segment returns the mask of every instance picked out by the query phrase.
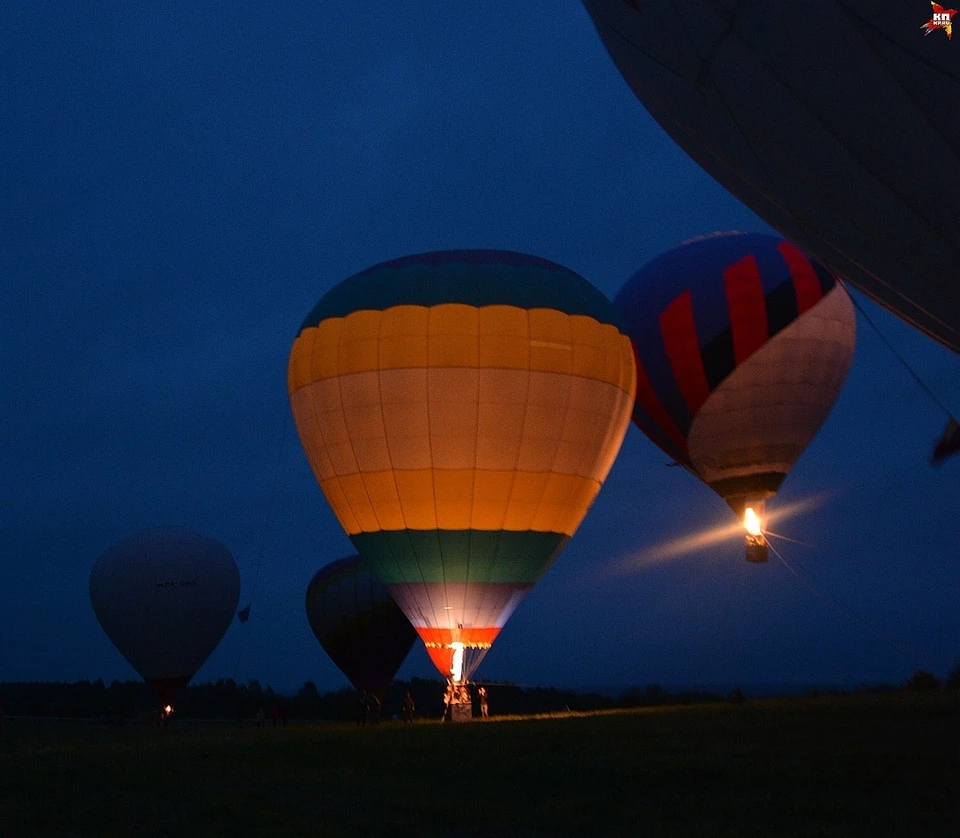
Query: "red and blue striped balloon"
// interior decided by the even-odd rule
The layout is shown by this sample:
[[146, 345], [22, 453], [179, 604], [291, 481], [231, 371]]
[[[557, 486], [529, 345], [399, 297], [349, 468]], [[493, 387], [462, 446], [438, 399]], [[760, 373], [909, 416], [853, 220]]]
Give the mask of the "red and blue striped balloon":
[[674, 459], [701, 477], [740, 513], [746, 500], [761, 500], [776, 492], [787, 472], [828, 415], [850, 366], [855, 340], [855, 317], [850, 299], [831, 273], [784, 239], [770, 235], [722, 233], [689, 241], [651, 261], [628, 281], [614, 300], [634, 345], [638, 376], [634, 420], [641, 430]]

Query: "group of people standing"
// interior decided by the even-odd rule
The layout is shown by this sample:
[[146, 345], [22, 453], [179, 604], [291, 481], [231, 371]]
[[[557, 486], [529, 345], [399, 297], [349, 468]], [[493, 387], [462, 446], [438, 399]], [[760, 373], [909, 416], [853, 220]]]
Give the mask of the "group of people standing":
[[[442, 719], [450, 721], [454, 720], [454, 715], [461, 715], [453, 708], [464, 708], [467, 718], [472, 717], [473, 699], [468, 685], [449, 683], [444, 695], [444, 713]], [[372, 690], [362, 690], [358, 693], [357, 716], [357, 727], [380, 722], [381, 698]], [[402, 718], [405, 723], [412, 723], [416, 712], [416, 704], [411, 691], [407, 690], [402, 701]], [[475, 690], [481, 718], [488, 718], [489, 712], [487, 690], [481, 685]]]
[[378, 724], [380, 719], [381, 699], [373, 690], [362, 690], [359, 695], [358, 704], [358, 714], [357, 723], [359, 727], [368, 724]]
[[[472, 716], [472, 699], [469, 688], [466, 684], [457, 684], [449, 683], [444, 696], [444, 720], [453, 720], [457, 707], [470, 707], [468, 717]], [[485, 687], [481, 685], [477, 689], [477, 696], [481, 718], [487, 718], [489, 713], [488, 697]]]

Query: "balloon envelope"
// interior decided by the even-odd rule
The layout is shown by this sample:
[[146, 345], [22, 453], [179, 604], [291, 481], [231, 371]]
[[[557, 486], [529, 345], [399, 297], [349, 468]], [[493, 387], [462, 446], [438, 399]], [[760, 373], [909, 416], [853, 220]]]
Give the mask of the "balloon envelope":
[[629, 86], [658, 123], [705, 170], [767, 222], [857, 288], [954, 351], [960, 351], [960, 110], [951, 104], [960, 100], [957, 48], [941, 28], [924, 37], [920, 28], [931, 19], [930, 3], [899, 0], [862, 0], [773, 3], [763, 0], [659, 0], [640, 3], [623, 0], [583, 0], [604, 43]]
[[356, 689], [371, 691], [382, 697], [418, 637], [410, 622], [360, 556], [351, 556], [333, 562], [319, 570], [310, 581], [306, 594], [306, 612], [310, 626], [319, 643]]
[[588, 510], [614, 460], [629, 422], [636, 376], [631, 349], [612, 304], [582, 277], [552, 262], [521, 254], [495, 251], [452, 251], [405, 257], [364, 270], [331, 290], [307, 317], [291, 350], [288, 379], [291, 404], [303, 447], [328, 502], [357, 549], [414, 625], [439, 671], [449, 677], [467, 676], [523, 598], [560, 552]]
[[634, 343], [637, 358], [638, 384], [634, 418], [638, 426], [675, 460], [703, 479], [741, 515], [748, 501], [760, 501], [773, 494], [833, 407], [851, 363], [855, 342], [855, 314], [849, 297], [827, 269], [813, 262], [789, 242], [774, 236], [726, 233], [690, 241], [653, 260], [628, 281], [615, 300]]
[[166, 527], [147, 530], [123, 539], [103, 553], [95, 564], [90, 577], [90, 599], [98, 620], [106, 634], [127, 660], [163, 699], [174, 690], [186, 685], [220, 642], [231, 622], [239, 599], [240, 579], [235, 561], [227, 548], [211, 537], [178, 527]]

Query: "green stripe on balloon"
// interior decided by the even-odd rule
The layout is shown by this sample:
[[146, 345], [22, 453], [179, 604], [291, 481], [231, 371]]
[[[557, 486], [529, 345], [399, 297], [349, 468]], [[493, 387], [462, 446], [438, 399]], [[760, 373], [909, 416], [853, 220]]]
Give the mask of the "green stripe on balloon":
[[301, 330], [316, 326], [325, 319], [344, 316], [360, 310], [382, 311], [398, 305], [418, 305], [428, 307], [449, 303], [479, 307], [493, 305], [510, 305], [525, 309], [548, 308], [572, 315], [584, 315], [625, 332], [609, 300], [589, 282], [571, 270], [547, 260], [512, 252], [482, 251], [446, 251], [422, 254], [379, 264], [349, 278], [330, 290], [318, 303], [301, 325]]
[[570, 538], [566, 535], [546, 532], [415, 530], [363, 533], [351, 536], [352, 541], [371, 569], [384, 584], [400, 584], [414, 582], [436, 582], [457, 583], [478, 582], [534, 584], [551, 564]]

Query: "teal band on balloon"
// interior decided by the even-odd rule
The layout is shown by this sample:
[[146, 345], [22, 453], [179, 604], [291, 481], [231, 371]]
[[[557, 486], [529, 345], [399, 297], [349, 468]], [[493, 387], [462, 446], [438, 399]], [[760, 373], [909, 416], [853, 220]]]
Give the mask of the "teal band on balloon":
[[413, 582], [437, 582], [456, 583], [477, 582], [533, 584], [547, 569], [569, 540], [567, 535], [547, 532], [416, 530], [401, 530], [351, 535], [352, 541], [369, 566], [384, 584], [399, 584]]
[[363, 309], [381, 311], [398, 305], [419, 305], [427, 307], [450, 303], [479, 307], [491, 305], [510, 305], [525, 309], [548, 308], [570, 315], [586, 315], [603, 324], [613, 325], [625, 333], [618, 314], [604, 294], [576, 273], [560, 265], [535, 257], [504, 251], [443, 251], [406, 257], [374, 266], [349, 278], [332, 289], [320, 300], [301, 325], [301, 330], [316, 326], [325, 319], [344, 316]]

